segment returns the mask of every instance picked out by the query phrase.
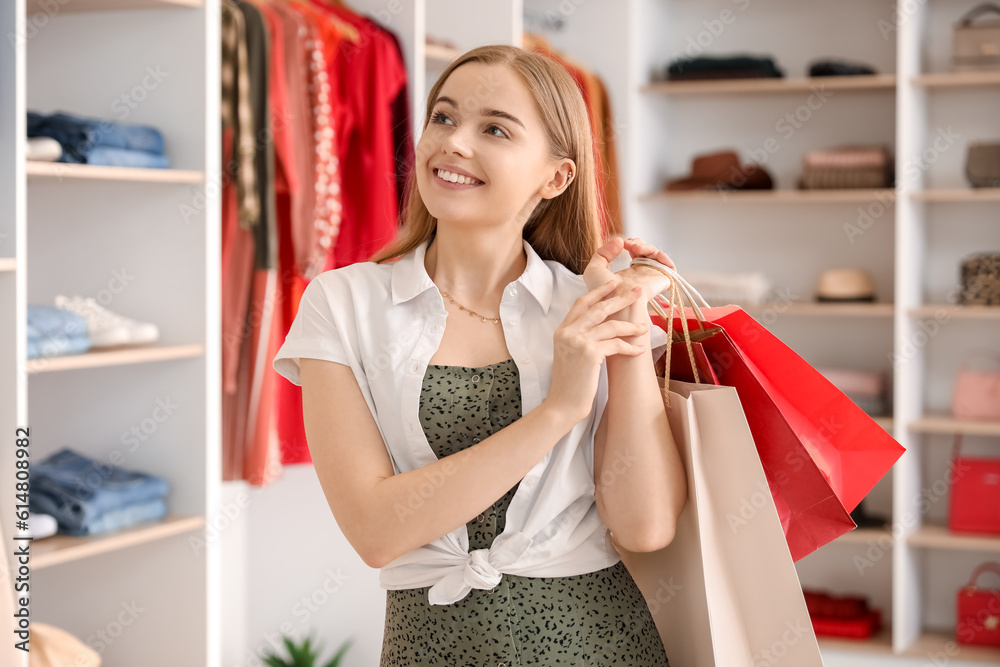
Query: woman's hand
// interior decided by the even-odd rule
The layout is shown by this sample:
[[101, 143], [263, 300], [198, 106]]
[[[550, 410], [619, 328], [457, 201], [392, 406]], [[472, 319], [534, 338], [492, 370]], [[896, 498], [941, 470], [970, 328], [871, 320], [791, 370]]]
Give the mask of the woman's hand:
[[676, 268], [672, 260], [663, 252], [637, 238], [622, 239], [614, 236], [599, 248], [585, 269], [583, 275], [588, 288], [592, 289], [613, 277], [619, 285], [617, 293], [623, 293], [634, 286], [642, 288], [643, 304], [668, 288], [671, 280], [661, 272], [652, 267], [640, 265], [623, 269], [615, 273], [609, 269], [609, 263], [619, 256], [623, 249], [628, 250], [631, 258], [646, 257], [662, 263], [672, 268]]
[[623, 338], [638, 336], [648, 331], [649, 322], [634, 322], [611, 318], [618, 312], [636, 303], [641, 296], [641, 289], [628, 290], [618, 294], [613, 294], [618, 284], [613, 275], [611, 279], [591, 290], [577, 299], [554, 334], [554, 353], [550, 390], [544, 402], [567, 417], [574, 423], [586, 417], [592, 409], [599, 378], [600, 368], [606, 357], [617, 354], [636, 355], [644, 353], [647, 347], [626, 342]]

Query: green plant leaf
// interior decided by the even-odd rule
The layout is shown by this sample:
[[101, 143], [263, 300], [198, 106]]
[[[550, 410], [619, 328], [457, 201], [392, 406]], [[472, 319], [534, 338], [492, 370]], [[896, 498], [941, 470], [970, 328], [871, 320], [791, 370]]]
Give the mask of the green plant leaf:
[[353, 639], [348, 639], [340, 648], [333, 657], [324, 667], [339, 667], [340, 661], [353, 641]]

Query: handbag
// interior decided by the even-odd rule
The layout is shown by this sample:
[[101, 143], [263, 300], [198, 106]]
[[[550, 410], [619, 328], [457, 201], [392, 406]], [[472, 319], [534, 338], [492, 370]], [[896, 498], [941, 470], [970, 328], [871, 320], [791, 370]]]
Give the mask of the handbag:
[[973, 188], [995, 188], [1000, 187], [1000, 142], [970, 142], [967, 148], [965, 170], [966, 179]]
[[1000, 575], [1000, 562], [986, 562], [979, 565], [973, 572], [967, 585], [958, 591], [956, 603], [957, 612], [956, 639], [959, 644], [972, 645], [1000, 646], [1000, 589], [982, 589], [977, 587], [978, 578], [984, 573], [991, 572]]
[[1000, 20], [985, 21], [974, 23], [976, 19], [985, 14], [994, 13], [1000, 16], [1000, 6], [988, 2], [977, 6], [965, 14], [953, 28], [953, 66], [956, 71], [975, 71], [1000, 69]]
[[[996, 370], [982, 370], [969, 368], [968, 359], [962, 365], [957, 373], [952, 395], [952, 415], [958, 419], [992, 421], [1000, 421], [1000, 367]], [[1000, 353], [992, 353], [996, 360], [1000, 361]]]
[[[799, 667], [822, 667], [822, 659], [793, 562], [783, 536], [781, 525], [736, 389], [725, 386], [677, 381], [665, 376], [660, 378], [670, 427], [686, 469], [688, 500], [677, 522], [672, 542], [661, 550], [638, 553], [618, 548], [624, 562], [649, 606], [671, 664], [693, 667], [756, 667], [780, 650], [782, 663]], [[729, 518], [744, 503], [751, 503], [755, 515], [749, 524], [734, 531]], [[694, 354], [686, 335], [684, 356]]]
[[962, 435], [956, 434], [952, 455], [953, 477], [951, 485], [948, 522], [950, 531], [979, 533], [1000, 534], [1000, 458], [983, 458], [961, 457], [959, 453], [961, 445]]
[[974, 255], [963, 260], [961, 271], [962, 288], [959, 297], [960, 305], [1000, 305], [1000, 253]]
[[[694, 317], [689, 328], [687, 312], [667, 315], [654, 297], [648, 304], [658, 313], [650, 316], [654, 324], [669, 332], [705, 325], [718, 328], [717, 332], [700, 340], [720, 383], [737, 389], [793, 557], [796, 561], [856, 527], [849, 514], [903, 453], [903, 447], [848, 397], [766, 329], [737, 306], [710, 308], [677, 272], [655, 261], [636, 257], [631, 263], [651, 265], [667, 274], [689, 295]], [[744, 521], [738, 513], [733, 521]]]

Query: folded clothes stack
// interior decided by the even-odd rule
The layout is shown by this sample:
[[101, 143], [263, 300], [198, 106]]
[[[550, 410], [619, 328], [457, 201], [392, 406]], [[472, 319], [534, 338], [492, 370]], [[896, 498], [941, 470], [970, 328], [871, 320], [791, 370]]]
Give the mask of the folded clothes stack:
[[43, 304], [27, 304], [27, 358], [31, 359], [84, 353], [92, 348], [103, 348], [155, 342], [159, 339], [159, 329], [155, 324], [137, 321], [113, 312], [102, 306], [93, 298], [77, 296], [56, 295], [54, 306]]
[[666, 80], [677, 81], [764, 78], [782, 78], [784, 75], [772, 57], [741, 54], [713, 56], [699, 56], [691, 58], [677, 58], [667, 65]]
[[29, 511], [51, 515], [57, 519], [59, 533], [74, 536], [92, 535], [163, 517], [167, 512], [166, 498], [170, 488], [167, 480], [158, 476], [126, 469], [89, 458], [69, 448], [63, 448], [40, 462], [32, 464], [29, 482]]
[[863, 639], [869, 637], [874, 633], [881, 629], [881, 610], [870, 608], [868, 600], [860, 596], [834, 596], [822, 591], [803, 589], [803, 594], [813, 627], [816, 635]]
[[803, 172], [800, 182], [800, 189], [826, 189], [885, 188], [891, 186], [893, 179], [894, 165], [888, 149], [884, 146], [843, 146], [825, 150], [809, 151], [803, 158]]
[[870, 416], [887, 416], [889, 409], [884, 374], [875, 372], [827, 368], [817, 368], [822, 375]]
[[86, 321], [82, 316], [72, 311], [54, 306], [28, 303], [27, 308], [27, 358], [32, 359], [44, 357], [77, 354], [88, 351], [92, 345]]
[[732, 304], [749, 305], [755, 305], [764, 302], [772, 287], [772, 282], [761, 272], [743, 273], [723, 273], [693, 270], [687, 270], [684, 274], [685, 278], [709, 304], [716, 306]]
[[50, 142], [31, 142], [32, 138], [45, 137], [56, 140], [60, 144], [61, 153], [55, 161], [59, 162], [111, 166], [154, 168], [169, 168], [169, 160], [164, 153], [164, 141], [162, 133], [154, 127], [144, 125], [128, 124], [59, 112], [45, 114], [28, 110], [27, 115], [28, 159], [53, 160], [54, 148]]

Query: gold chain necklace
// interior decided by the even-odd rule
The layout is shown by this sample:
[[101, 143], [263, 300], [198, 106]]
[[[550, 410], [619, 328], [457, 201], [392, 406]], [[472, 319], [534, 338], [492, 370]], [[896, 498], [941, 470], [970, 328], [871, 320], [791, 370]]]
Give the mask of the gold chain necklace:
[[442, 295], [448, 297], [452, 303], [458, 306], [460, 310], [468, 312], [470, 316], [479, 317], [484, 323], [491, 319], [494, 324], [500, 324], [500, 320], [499, 317], [495, 318], [489, 318], [464, 307], [464, 306], [460, 304], [449, 294], [443, 290], [441, 290]]

